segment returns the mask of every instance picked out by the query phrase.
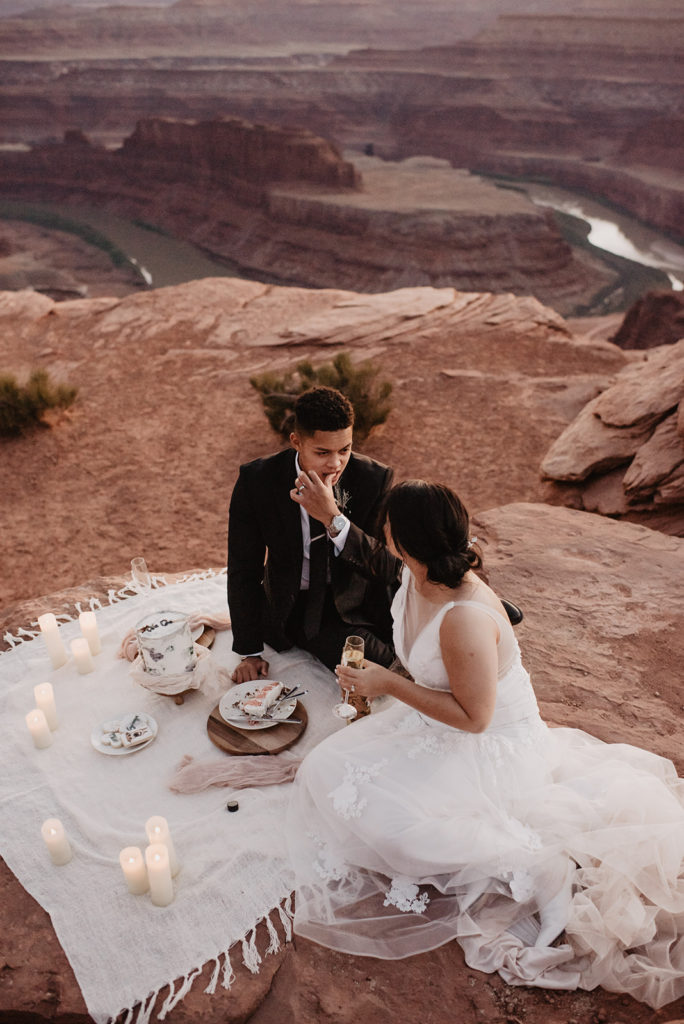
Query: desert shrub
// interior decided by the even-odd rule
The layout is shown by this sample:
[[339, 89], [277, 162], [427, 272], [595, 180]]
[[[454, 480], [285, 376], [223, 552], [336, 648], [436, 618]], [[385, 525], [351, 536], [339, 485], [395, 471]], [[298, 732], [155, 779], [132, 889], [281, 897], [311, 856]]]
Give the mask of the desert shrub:
[[354, 365], [348, 353], [340, 353], [332, 361], [316, 367], [308, 360], [302, 361], [282, 376], [270, 371], [250, 378], [250, 383], [260, 394], [266, 417], [274, 431], [287, 440], [292, 429], [294, 403], [299, 394], [313, 386], [324, 385], [336, 388], [344, 394], [353, 405], [355, 414], [354, 436], [358, 442], [367, 438], [373, 428], [386, 420], [391, 408], [390, 396], [392, 389], [392, 383], [377, 379], [380, 368], [368, 360]]
[[51, 409], [68, 407], [74, 402], [78, 389], [62, 384], [54, 384], [50, 379], [47, 371], [43, 369], [33, 370], [26, 385], [19, 384], [13, 375], [0, 375], [0, 437], [15, 437], [37, 426], [45, 426], [44, 417], [47, 411]]

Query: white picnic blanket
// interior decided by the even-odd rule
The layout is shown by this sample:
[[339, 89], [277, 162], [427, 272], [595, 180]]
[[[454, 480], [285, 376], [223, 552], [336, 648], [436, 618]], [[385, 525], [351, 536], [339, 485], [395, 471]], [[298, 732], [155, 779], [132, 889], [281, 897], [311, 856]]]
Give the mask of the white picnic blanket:
[[[216, 702], [198, 691], [187, 696], [183, 705], [139, 687], [130, 676], [130, 663], [115, 657], [123, 636], [148, 608], [138, 595], [101, 608], [95, 612], [104, 650], [95, 658], [96, 672], [79, 676], [72, 662], [53, 672], [41, 635], [0, 655], [0, 853], [26, 890], [47, 910], [95, 1021], [101, 1024], [128, 1008], [142, 1024], [150, 1017], [155, 995], [165, 988], [161, 1019], [185, 993], [205, 963], [216, 961], [208, 992], [232, 979], [229, 950], [235, 943], [248, 968], [257, 971], [263, 949], [257, 949], [254, 930], [259, 920], [266, 919], [272, 952], [289, 933], [289, 920], [283, 906], [293, 886], [283, 842], [283, 824], [289, 793], [288, 785], [239, 790], [239, 812], [225, 811], [231, 791], [220, 787], [189, 795], [175, 794], [167, 787], [181, 758], [188, 753], [198, 760], [221, 757], [207, 735], [207, 718]], [[129, 895], [119, 864], [119, 851], [126, 846], [146, 847], [144, 824], [152, 814], [166, 817], [181, 868], [175, 880], [175, 901], [165, 908], [154, 907], [148, 895]], [[298, 744], [278, 757], [299, 758], [340, 725], [330, 711], [338, 692], [332, 674], [306, 653], [297, 650], [279, 655], [270, 651], [271, 677], [307, 687], [308, 725]], [[128, 756], [104, 756], [90, 744], [93, 728], [128, 711], [151, 713], [158, 724], [158, 736], [148, 747]], [[158, 607], [190, 611], [226, 611], [225, 575], [172, 584], [152, 594]], [[33, 685], [46, 680], [53, 684], [59, 721], [50, 747], [35, 749], [24, 716], [34, 706]], [[41, 838], [41, 823], [50, 816], [61, 819], [75, 854], [70, 864], [54, 867]], [[236, 663], [230, 631], [217, 634], [211, 657], [231, 670]], [[64, 622], [60, 630], [66, 642], [80, 634], [77, 620]], [[173, 979], [185, 979], [174, 992]]]

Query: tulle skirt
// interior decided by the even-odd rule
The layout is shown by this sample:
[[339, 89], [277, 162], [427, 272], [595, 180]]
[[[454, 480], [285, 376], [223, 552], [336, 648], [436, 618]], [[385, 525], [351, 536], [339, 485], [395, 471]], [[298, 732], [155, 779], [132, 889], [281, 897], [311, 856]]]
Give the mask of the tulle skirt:
[[340, 730], [311, 752], [297, 772], [288, 822], [288, 842], [296, 876], [295, 932], [321, 944], [347, 953], [393, 959], [431, 950], [456, 937], [471, 968], [500, 973], [508, 983], [559, 989], [602, 987], [626, 993], [658, 1009], [684, 993], [684, 787], [671, 762], [630, 745], [604, 743], [577, 729], [547, 728], [537, 715], [481, 734], [464, 733], [436, 723], [399, 703]]

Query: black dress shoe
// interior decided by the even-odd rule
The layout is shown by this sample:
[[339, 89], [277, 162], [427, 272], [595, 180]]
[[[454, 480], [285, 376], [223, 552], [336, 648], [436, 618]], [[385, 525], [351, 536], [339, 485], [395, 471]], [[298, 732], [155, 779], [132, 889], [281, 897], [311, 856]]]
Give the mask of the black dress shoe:
[[517, 626], [524, 618], [522, 610], [514, 604], [508, 601], [501, 599], [501, 602], [505, 610], [512, 625]]

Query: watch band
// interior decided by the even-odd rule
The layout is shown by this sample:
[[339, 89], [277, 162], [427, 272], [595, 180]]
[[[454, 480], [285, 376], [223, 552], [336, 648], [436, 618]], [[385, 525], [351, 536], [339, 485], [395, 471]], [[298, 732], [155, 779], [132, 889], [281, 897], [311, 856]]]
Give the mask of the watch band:
[[341, 513], [334, 516], [327, 530], [329, 536], [332, 540], [341, 533], [347, 522], [347, 518]]

